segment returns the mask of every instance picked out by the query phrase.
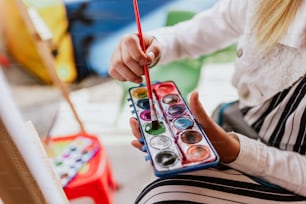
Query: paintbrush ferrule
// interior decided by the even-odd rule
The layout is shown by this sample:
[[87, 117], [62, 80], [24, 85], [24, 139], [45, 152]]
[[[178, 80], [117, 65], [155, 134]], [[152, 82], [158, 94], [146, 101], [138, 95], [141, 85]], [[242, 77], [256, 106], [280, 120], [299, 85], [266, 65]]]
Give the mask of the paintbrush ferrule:
[[153, 100], [149, 100], [150, 106], [151, 120], [152, 121], [157, 121], [158, 120], [155, 107], [154, 108]]

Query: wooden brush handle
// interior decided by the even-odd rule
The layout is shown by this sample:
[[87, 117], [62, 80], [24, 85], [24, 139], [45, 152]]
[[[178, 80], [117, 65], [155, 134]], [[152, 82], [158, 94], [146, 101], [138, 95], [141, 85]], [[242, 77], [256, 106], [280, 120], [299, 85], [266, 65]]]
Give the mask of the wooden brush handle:
[[56, 67], [54, 61], [54, 59], [50, 51], [48, 44], [41, 38], [32, 21], [23, 2], [19, 0], [16, 0], [17, 5], [20, 12], [26, 24], [26, 25], [30, 32], [39, 54], [43, 60], [43, 62], [48, 70], [53, 82], [60, 90], [62, 95], [68, 104], [73, 113], [74, 117], [79, 125], [81, 132], [85, 132], [85, 129], [83, 124], [69, 96], [69, 91], [66, 85], [59, 77], [56, 71]]

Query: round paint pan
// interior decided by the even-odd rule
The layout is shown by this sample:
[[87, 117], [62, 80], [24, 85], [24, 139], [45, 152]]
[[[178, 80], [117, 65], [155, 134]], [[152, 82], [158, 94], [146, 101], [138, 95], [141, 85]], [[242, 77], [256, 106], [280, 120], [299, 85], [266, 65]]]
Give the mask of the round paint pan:
[[193, 120], [189, 118], [186, 117], [183, 117], [175, 119], [173, 123], [175, 128], [179, 130], [184, 130], [192, 128], [194, 124]]
[[150, 109], [150, 105], [149, 100], [148, 98], [143, 98], [145, 99], [139, 99], [136, 104], [137, 106], [138, 107], [142, 109], [149, 110]]
[[160, 121], [157, 129], [153, 129], [152, 127], [152, 123], [149, 123], [145, 125], [145, 129], [146, 133], [150, 134], [151, 135], [158, 135], [163, 133], [166, 132], [166, 128], [164, 124], [161, 122]]
[[178, 160], [178, 157], [174, 152], [170, 151], [164, 151], [160, 152], [156, 155], [155, 160], [158, 165], [164, 168], [170, 167], [175, 165]]
[[187, 157], [189, 161], [194, 162], [205, 161], [210, 155], [210, 151], [208, 147], [201, 145], [194, 145], [190, 147], [189, 147], [187, 151]]
[[167, 94], [169, 95], [165, 95], [162, 99], [162, 102], [166, 104], [171, 104], [178, 103], [180, 101], [180, 97], [176, 94]]
[[140, 113], [140, 118], [145, 121], [151, 121], [151, 111], [149, 110], [145, 110]]
[[154, 149], [161, 150], [169, 148], [172, 144], [172, 142], [170, 138], [166, 136], [162, 135], [158, 136], [156, 136], [151, 138], [150, 143], [150, 147], [151, 145]]
[[176, 88], [174, 84], [170, 83], [162, 83], [160, 84], [156, 87], [156, 91], [158, 95], [162, 97], [166, 95], [171, 93], [176, 90]]
[[132, 90], [132, 96], [137, 99], [147, 98], [148, 97], [147, 88], [143, 87], [142, 87]]
[[194, 144], [199, 143], [202, 139], [202, 134], [201, 136], [200, 132], [193, 130], [187, 130], [183, 131], [180, 135], [180, 137], [183, 143], [190, 144]]
[[185, 105], [183, 104], [172, 104], [174, 105], [170, 105], [168, 108], [167, 113], [170, 117], [175, 118], [177, 118], [181, 116], [185, 113], [187, 109]]

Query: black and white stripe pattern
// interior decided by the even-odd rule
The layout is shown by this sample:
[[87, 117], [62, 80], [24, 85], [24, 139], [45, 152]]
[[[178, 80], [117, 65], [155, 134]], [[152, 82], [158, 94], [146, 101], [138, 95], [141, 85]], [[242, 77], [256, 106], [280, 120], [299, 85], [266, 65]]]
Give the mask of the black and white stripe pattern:
[[285, 150], [294, 151], [305, 155], [306, 149], [306, 100], [305, 96], [306, 90], [306, 77], [299, 79], [299, 81], [289, 88], [277, 94], [260, 106], [250, 107], [245, 107], [240, 110], [248, 124], [254, 128], [258, 133], [261, 140], [269, 145]]
[[138, 197], [135, 203], [140, 204], [200, 204], [198, 203], [221, 204], [271, 204], [292, 203], [296, 204], [305, 203], [305, 197], [298, 196], [276, 186], [271, 185], [259, 180], [255, 180], [235, 170], [222, 166], [220, 168], [203, 170], [195, 172], [191, 174], [184, 174], [162, 179], [157, 179], [145, 188]]

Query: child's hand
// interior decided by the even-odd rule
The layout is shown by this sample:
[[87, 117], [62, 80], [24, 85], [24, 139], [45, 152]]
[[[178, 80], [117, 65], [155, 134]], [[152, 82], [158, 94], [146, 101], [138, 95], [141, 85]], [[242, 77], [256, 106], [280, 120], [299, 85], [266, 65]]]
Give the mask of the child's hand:
[[131, 125], [133, 135], [137, 138], [131, 142], [132, 145], [140, 150], [141, 150], [141, 149], [143, 145], [143, 144], [139, 142], [139, 140], [141, 137], [141, 133], [140, 133], [137, 119], [132, 117], [131, 119], [130, 117], [130, 127]]
[[154, 64], [159, 59], [160, 55], [160, 49], [157, 40], [152, 36], [144, 35], [144, 41], [146, 49], [146, 53], [143, 52], [141, 47], [139, 38], [137, 34], [130, 34], [123, 37], [114, 51], [111, 58], [110, 63], [109, 75], [114, 78], [120, 81], [128, 81], [136, 83], [142, 83], [142, 77], [141, 77], [144, 73], [143, 67], [145, 64], [150, 65]]
[[[190, 99], [190, 106], [191, 110], [195, 117], [198, 122], [202, 127], [207, 136], [218, 153], [222, 162], [227, 163], [234, 161], [237, 157], [239, 153], [240, 149], [240, 145], [239, 140], [234, 137], [230, 136], [208, 116], [201, 103], [199, 100], [197, 92], [193, 92]], [[137, 148], [141, 150], [143, 144], [140, 143], [139, 140], [141, 136], [138, 125], [138, 121], [134, 118], [130, 118], [130, 124], [132, 129], [132, 133], [137, 139], [132, 141], [132, 145]]]
[[214, 147], [218, 153], [220, 157], [220, 160], [225, 163], [229, 163], [235, 160], [237, 157], [239, 153], [240, 149], [240, 143], [238, 139], [229, 135], [229, 133], [227, 133], [217, 124], [208, 116], [201, 103], [199, 100], [198, 92], [194, 92], [191, 94], [190, 101], [190, 107], [193, 114], [198, 122], [201, 126]]

